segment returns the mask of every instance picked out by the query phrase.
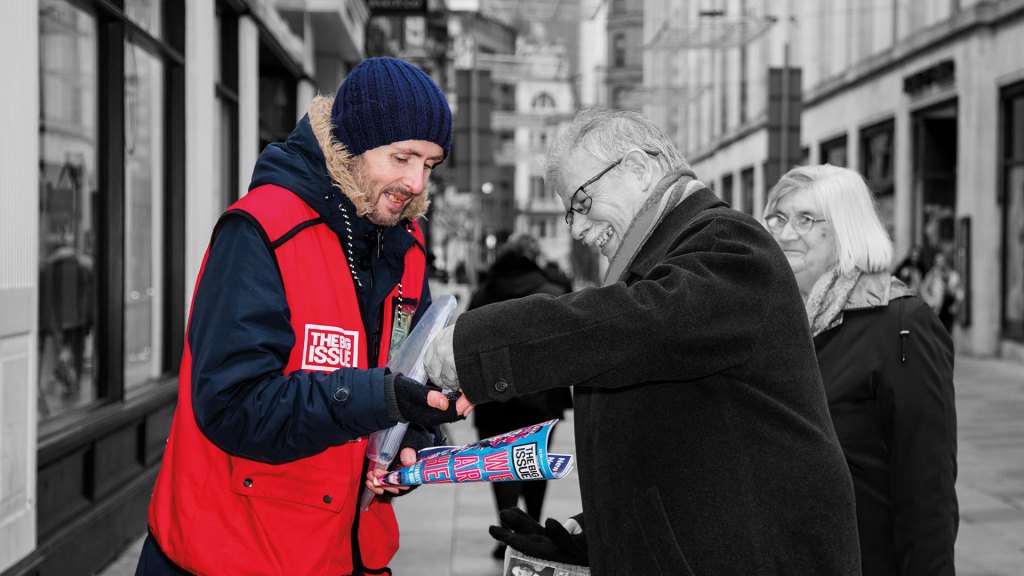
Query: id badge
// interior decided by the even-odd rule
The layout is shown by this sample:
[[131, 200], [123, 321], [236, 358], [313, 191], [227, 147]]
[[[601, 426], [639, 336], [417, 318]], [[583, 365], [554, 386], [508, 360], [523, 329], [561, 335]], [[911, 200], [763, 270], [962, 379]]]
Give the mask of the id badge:
[[403, 302], [397, 306], [393, 314], [391, 335], [388, 359], [389, 363], [411, 331], [411, 324], [416, 308], [413, 304]]

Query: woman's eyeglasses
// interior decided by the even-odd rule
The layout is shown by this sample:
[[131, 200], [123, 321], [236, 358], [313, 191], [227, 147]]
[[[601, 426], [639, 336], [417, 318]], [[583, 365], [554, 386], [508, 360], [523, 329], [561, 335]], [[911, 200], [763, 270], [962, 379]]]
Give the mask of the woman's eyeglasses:
[[[574, 192], [570, 200], [570, 206], [565, 215], [565, 223], [571, 227], [575, 212], [584, 215], [588, 213], [592, 204], [592, 197], [586, 192], [586, 188], [596, 182], [611, 170], [620, 164], [626, 156], [619, 159], [585, 182]], [[653, 157], [658, 156], [660, 152], [645, 150], [644, 152]]]
[[784, 230], [787, 223], [791, 224], [794, 231], [799, 235], [803, 235], [809, 232], [813, 228], [814, 224], [827, 221], [824, 219], [816, 219], [811, 216], [806, 214], [802, 214], [792, 220], [779, 213], [774, 213], [765, 217], [765, 222], [769, 231], [774, 234], [779, 234]]

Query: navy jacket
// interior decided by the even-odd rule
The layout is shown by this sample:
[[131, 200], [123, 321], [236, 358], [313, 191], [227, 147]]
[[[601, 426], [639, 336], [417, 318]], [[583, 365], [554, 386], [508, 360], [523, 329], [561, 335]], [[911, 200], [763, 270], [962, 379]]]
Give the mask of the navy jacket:
[[[229, 453], [268, 463], [286, 462], [317, 453], [339, 443], [363, 436], [381, 428], [380, 421], [389, 421], [382, 397], [384, 369], [344, 369], [329, 373], [300, 371], [286, 376], [281, 373], [295, 340], [289, 321], [288, 306], [274, 258], [264, 239], [248, 218], [228, 212], [215, 229], [203, 277], [195, 295], [188, 337], [193, 356], [193, 393], [197, 422], [210, 440]], [[318, 212], [341, 239], [348, 236], [338, 203], [346, 203], [350, 214], [355, 214], [347, 197], [331, 185], [324, 157], [306, 116], [301, 120], [286, 141], [269, 145], [259, 157], [249, 189], [265, 184], [277, 184], [294, 192]], [[384, 300], [400, 279], [404, 266], [404, 254], [415, 240], [402, 225], [384, 229], [363, 218], [352, 218], [352, 257], [363, 286], [357, 293], [367, 335], [379, 337]], [[352, 399], [343, 405], [326, 401], [342, 383], [353, 391]], [[431, 303], [426, 280], [413, 324]], [[309, 381], [323, 392], [297, 397], [306, 385], [295, 385], [297, 380]], [[376, 358], [375, 346], [371, 346], [370, 366], [383, 366], [385, 359]], [[290, 425], [298, 420], [310, 425], [300, 429]], [[276, 398], [274, 403], [261, 402], [261, 398]], [[337, 266], [348, 267], [348, 262], [336, 262]]]

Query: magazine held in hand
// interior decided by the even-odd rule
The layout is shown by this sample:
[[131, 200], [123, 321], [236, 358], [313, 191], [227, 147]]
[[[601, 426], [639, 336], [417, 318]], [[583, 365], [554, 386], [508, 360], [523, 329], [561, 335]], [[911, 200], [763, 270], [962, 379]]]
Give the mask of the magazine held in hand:
[[458, 447], [450, 446], [428, 448], [419, 451], [417, 461], [412, 465], [392, 471], [377, 477], [376, 482], [383, 486], [405, 486], [442, 483], [490, 482], [561, 479], [569, 473], [573, 466], [573, 455], [548, 453], [548, 443], [551, 430], [559, 420], [555, 419], [529, 426]]

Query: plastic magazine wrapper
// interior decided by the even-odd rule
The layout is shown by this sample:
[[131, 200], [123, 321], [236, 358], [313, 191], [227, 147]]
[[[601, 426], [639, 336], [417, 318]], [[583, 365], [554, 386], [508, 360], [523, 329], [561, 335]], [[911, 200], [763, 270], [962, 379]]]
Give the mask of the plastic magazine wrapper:
[[[424, 354], [427, 346], [449, 322], [458, 303], [452, 295], [444, 295], [435, 300], [406, 338], [388, 360], [387, 366], [392, 373], [400, 373], [424, 385], [427, 379], [423, 363]], [[408, 427], [408, 423], [398, 423], [390, 428], [374, 432], [369, 436], [366, 454], [371, 467], [387, 468], [397, 455], [400, 443]], [[364, 488], [359, 507], [365, 512], [375, 494]]]

